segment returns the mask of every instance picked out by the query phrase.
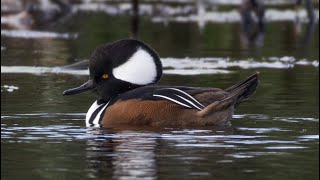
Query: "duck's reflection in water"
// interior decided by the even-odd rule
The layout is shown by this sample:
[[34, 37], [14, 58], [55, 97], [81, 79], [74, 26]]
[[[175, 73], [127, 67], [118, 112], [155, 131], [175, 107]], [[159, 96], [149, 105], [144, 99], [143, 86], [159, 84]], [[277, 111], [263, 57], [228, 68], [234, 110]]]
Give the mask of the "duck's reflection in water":
[[155, 133], [138, 133], [127, 131], [123, 131], [112, 135], [108, 134], [109, 137], [106, 137], [89, 140], [87, 142], [87, 155], [89, 174], [88, 172], [90, 178], [96, 178], [101, 177], [109, 179], [156, 179], [156, 169], [155, 148], [157, 143], [156, 137], [159, 136]]
[[126, 179], [134, 177], [148, 177], [150, 178], [155, 177], [156, 174], [155, 154], [154, 152], [156, 144], [156, 140], [151, 138], [147, 139], [141, 137], [135, 136], [137, 137], [132, 137], [120, 139], [119, 140], [120, 143], [114, 148], [117, 154], [113, 159], [114, 173], [114, 177], [122, 177]]
[[[237, 146], [232, 144], [225, 143], [225, 141], [244, 139], [247, 140], [246, 136], [239, 138], [236, 136], [232, 136], [234, 129], [229, 125], [216, 127], [217, 129], [210, 127], [206, 128], [194, 129], [138, 129], [127, 128], [126, 130], [87, 129], [88, 136], [86, 152], [86, 156], [88, 164], [88, 173], [89, 178], [120, 179], [161, 179], [163, 175], [168, 175], [175, 177], [189, 178], [189, 176], [203, 176], [205, 177], [214, 176], [220, 173], [212, 169], [202, 169], [195, 165], [192, 170], [190, 168], [183, 168], [191, 165], [189, 164], [200, 164], [202, 163], [214, 168], [222, 162], [225, 163], [233, 162], [230, 158]], [[211, 148], [209, 154], [201, 154], [203, 149]]]

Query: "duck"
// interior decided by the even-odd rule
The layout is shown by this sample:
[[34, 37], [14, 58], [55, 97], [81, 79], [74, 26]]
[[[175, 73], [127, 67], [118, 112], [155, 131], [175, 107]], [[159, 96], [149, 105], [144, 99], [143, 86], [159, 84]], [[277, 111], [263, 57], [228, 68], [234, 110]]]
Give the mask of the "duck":
[[86, 115], [86, 126], [114, 127], [124, 125], [133, 126], [168, 127], [209, 126], [221, 125], [229, 123], [238, 105], [254, 94], [258, 85], [259, 73], [255, 72], [254, 74], [231, 86], [224, 89], [209, 87], [167, 86], [157, 84], [161, 78], [163, 73], [162, 64], [159, 56], [155, 50], [145, 43], [139, 40], [133, 39], [124, 39], [114, 42], [105, 44], [96, 48], [89, 59], [89, 71], [90, 75], [89, 80], [80, 86], [63, 91], [64, 96], [77, 94], [89, 91], [93, 91], [97, 93], [99, 97], [91, 106]]

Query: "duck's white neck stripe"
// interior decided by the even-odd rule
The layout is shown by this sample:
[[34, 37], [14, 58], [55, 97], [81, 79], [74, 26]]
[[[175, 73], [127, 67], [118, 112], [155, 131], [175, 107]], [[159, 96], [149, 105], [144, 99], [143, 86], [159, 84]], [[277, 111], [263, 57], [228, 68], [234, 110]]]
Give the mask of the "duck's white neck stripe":
[[98, 104], [96, 100], [89, 109], [86, 115], [86, 124], [87, 126], [98, 125], [100, 124], [99, 119], [100, 121], [100, 117], [102, 114], [103, 111], [104, 113], [105, 108], [108, 106], [109, 102], [108, 103], [104, 103], [99, 105]]

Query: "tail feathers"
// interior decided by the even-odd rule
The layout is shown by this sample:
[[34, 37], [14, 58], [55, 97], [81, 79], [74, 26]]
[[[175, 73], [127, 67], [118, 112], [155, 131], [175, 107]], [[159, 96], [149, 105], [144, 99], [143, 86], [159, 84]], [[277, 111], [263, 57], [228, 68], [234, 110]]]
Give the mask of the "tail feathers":
[[206, 107], [201, 111], [198, 112], [198, 116], [199, 115], [203, 117], [211, 115], [214, 112], [218, 112], [227, 109], [232, 106], [236, 107], [244, 100], [251, 96], [255, 91], [258, 84], [258, 77], [259, 73], [255, 73], [255, 74], [228, 88], [224, 90], [228, 92], [229, 92], [228, 96], [222, 100], [216, 101]]
[[230, 96], [234, 97], [237, 96], [237, 98], [234, 106], [236, 107], [243, 101], [248, 98], [255, 93], [258, 82], [259, 73], [255, 73], [249, 77], [230, 87], [224, 90], [230, 93]]
[[222, 111], [233, 105], [234, 101], [234, 97], [231, 96], [230, 98], [230, 96], [222, 100], [213, 102], [202, 110], [198, 112], [198, 115], [202, 117], [205, 117], [210, 115], [214, 112], [217, 112]]

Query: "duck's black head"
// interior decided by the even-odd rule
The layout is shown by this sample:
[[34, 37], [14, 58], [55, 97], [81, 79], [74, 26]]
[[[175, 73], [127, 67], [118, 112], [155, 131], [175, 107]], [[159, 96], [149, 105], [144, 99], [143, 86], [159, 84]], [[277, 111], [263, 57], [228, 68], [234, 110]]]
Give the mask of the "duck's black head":
[[159, 57], [155, 51], [141, 41], [130, 39], [125, 39], [113, 43], [100, 46], [95, 50], [91, 56], [89, 65], [90, 77], [89, 81], [78, 87], [64, 91], [63, 95], [71, 95], [91, 90], [96, 90], [103, 100], [108, 101], [119, 94], [143, 86], [153, 84], [159, 81], [162, 75], [162, 65]]

